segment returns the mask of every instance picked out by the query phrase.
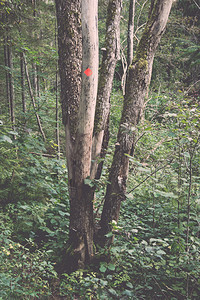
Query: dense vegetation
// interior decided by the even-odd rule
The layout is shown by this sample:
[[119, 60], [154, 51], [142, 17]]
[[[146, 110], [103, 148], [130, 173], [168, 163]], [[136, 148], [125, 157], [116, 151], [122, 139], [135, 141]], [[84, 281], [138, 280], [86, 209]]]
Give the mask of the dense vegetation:
[[[60, 88], [57, 67], [57, 50], [55, 9], [53, 1], [11, 1], [0, 1], [1, 15], [1, 26], [0, 55], [1, 59], [0, 88], [0, 229], [0, 299], [199, 299], [200, 289], [200, 242], [199, 237], [200, 213], [200, 122], [200, 84], [199, 50], [200, 32], [199, 5], [193, 0], [179, 0], [173, 8], [166, 31], [157, 52], [154, 64], [152, 80], [143, 118], [137, 130], [137, 141], [134, 156], [130, 158], [130, 169], [127, 198], [122, 204], [119, 224], [112, 223], [113, 229], [109, 236], [115, 235], [114, 244], [108, 249], [95, 248], [96, 257], [93, 264], [84, 269], [68, 274], [63, 269], [65, 253], [67, 249], [67, 241], [69, 221], [69, 203], [64, 138], [60, 106], [58, 102]], [[95, 212], [98, 219], [107, 180], [107, 168], [111, 163], [121, 111], [123, 99], [121, 80], [123, 68], [121, 60], [117, 65], [111, 100], [110, 139], [101, 180], [87, 183], [96, 185]], [[136, 36], [134, 43], [140, 38], [143, 26], [147, 16], [150, 1], [138, 1], [136, 6], [135, 27]], [[129, 1], [124, 1], [121, 24], [122, 57], [126, 52], [127, 24]], [[105, 17], [107, 0], [100, 0], [99, 5], [99, 30], [100, 48], [104, 47]], [[21, 69], [21, 54], [26, 57], [26, 78]], [[5, 52], [12, 54], [12, 65], [4, 63]], [[13, 114], [10, 105], [10, 90], [13, 90]], [[38, 128], [39, 117], [45, 138]], [[10, 78], [11, 85], [7, 87], [6, 78]]]

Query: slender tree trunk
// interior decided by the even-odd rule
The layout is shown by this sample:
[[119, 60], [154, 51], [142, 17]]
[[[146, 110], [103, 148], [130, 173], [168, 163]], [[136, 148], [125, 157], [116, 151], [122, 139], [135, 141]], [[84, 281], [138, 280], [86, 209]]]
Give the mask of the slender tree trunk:
[[21, 77], [21, 90], [22, 102], [23, 112], [25, 115], [26, 111], [26, 107], [25, 92], [25, 80], [24, 65], [23, 54], [21, 51], [20, 56], [20, 61]]
[[32, 83], [34, 94], [35, 99], [38, 95], [38, 93], [37, 86], [38, 88], [37, 78], [37, 74], [36, 65], [34, 62], [32, 65]]
[[[90, 195], [90, 187], [84, 183], [85, 179], [90, 176], [92, 137], [95, 112], [98, 77], [98, 19], [97, 15], [98, 1], [96, 0], [68, 1], [70, 0], [60, 1], [56, 0], [58, 31], [59, 61], [61, 84], [61, 96], [63, 120], [65, 126], [66, 136], [66, 151], [68, 167], [68, 177], [70, 197], [70, 228], [69, 237], [68, 266], [71, 270], [84, 266], [85, 262], [89, 262], [93, 256], [93, 205]], [[92, 72], [91, 76], [87, 76], [84, 72], [89, 68]]]
[[57, 155], [58, 159], [60, 159], [60, 145], [59, 130], [59, 108], [58, 93], [58, 72], [56, 69], [56, 143], [57, 147], [56, 145]]
[[8, 75], [9, 89], [9, 97], [10, 117], [13, 128], [14, 130], [15, 121], [14, 104], [14, 84], [13, 71], [13, 67], [12, 52], [11, 41], [9, 37], [8, 36], [7, 43], [7, 59], [9, 71]]
[[134, 24], [135, 6], [136, 0], [130, 0], [129, 11], [128, 31], [127, 44], [127, 60], [128, 68], [130, 64], [131, 65], [133, 58], [133, 44], [134, 28]]
[[[36, 63], [34, 61], [32, 64], [32, 84], [34, 95], [36, 102], [38, 102], [37, 99], [38, 96], [39, 98], [40, 89], [39, 84], [38, 67]], [[37, 7], [37, 1], [35, 0], [31, 0], [32, 4], [33, 12], [32, 24], [33, 23], [35, 27], [37, 22], [36, 17], [38, 16]], [[39, 40], [39, 35], [33, 31], [33, 32], [30, 33], [35, 41], [37, 41], [38, 38]]]
[[108, 6], [107, 14], [105, 46], [106, 50], [104, 52], [101, 66], [98, 86], [97, 103], [96, 107], [95, 120], [93, 139], [92, 152], [91, 179], [95, 178], [97, 174], [97, 168], [98, 170], [98, 177], [100, 176], [100, 170], [102, 167], [102, 161], [99, 170], [98, 167], [98, 159], [103, 157], [108, 144], [108, 123], [109, 119], [108, 119], [110, 108], [110, 97], [116, 63], [119, 58], [120, 50], [120, 14], [121, 10], [122, 0], [110, 0]]
[[40, 75], [39, 77], [40, 67], [38, 66], [36, 66], [37, 81], [37, 97], [41, 98], [40, 97], [41, 94], [40, 93]]
[[[56, 99], [56, 136], [57, 152], [57, 156], [59, 160], [60, 158], [60, 146], [59, 129], [59, 107], [58, 90], [58, 61], [56, 61], [56, 77], [55, 79], [56, 83], [55, 81], [56, 89], [55, 87]], [[57, 22], [55, 22], [55, 47], [57, 50]]]
[[30, 79], [29, 75], [28, 68], [25, 55], [24, 54], [23, 52], [23, 57], [25, 70], [26, 76], [27, 81], [30, 95], [32, 102], [35, 113], [36, 118], [40, 133], [41, 133], [44, 141], [46, 141], [46, 139], [42, 126], [39, 115], [38, 116], [36, 104], [32, 88]]
[[126, 187], [129, 165], [129, 155], [133, 154], [134, 144], [134, 135], [135, 129], [143, 113], [144, 101], [147, 92], [151, 77], [153, 61], [156, 49], [164, 32], [172, 4], [173, 0], [156, 0], [152, 2], [151, 8], [146, 26], [136, 51], [136, 54], [131, 65], [129, 66], [127, 80], [126, 91], [123, 110], [113, 160], [108, 180], [111, 184], [107, 186], [106, 196], [100, 223], [101, 227], [100, 233], [105, 244], [106, 242], [104, 235], [110, 231], [111, 231], [111, 225], [112, 220], [118, 221], [121, 201], [126, 200]]
[[10, 113], [10, 98], [9, 83], [9, 79], [8, 62], [8, 53], [7, 46], [8, 48], [7, 43], [7, 37], [5, 34], [4, 41], [4, 62], [5, 66], [6, 82], [6, 104], [8, 108], [8, 112]]

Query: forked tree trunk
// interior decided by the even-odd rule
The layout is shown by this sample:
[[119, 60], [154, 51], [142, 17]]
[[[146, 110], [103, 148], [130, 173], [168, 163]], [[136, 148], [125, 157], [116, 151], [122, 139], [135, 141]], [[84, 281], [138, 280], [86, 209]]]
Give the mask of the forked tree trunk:
[[111, 231], [111, 224], [112, 220], [118, 221], [121, 201], [125, 200], [126, 187], [129, 165], [129, 157], [126, 155], [130, 155], [134, 147], [134, 135], [135, 129], [143, 113], [144, 101], [151, 78], [153, 61], [156, 49], [164, 32], [172, 4], [173, 0], [157, 0], [152, 1], [151, 8], [146, 26], [136, 51], [136, 54], [131, 65], [129, 66], [127, 79], [126, 92], [124, 100], [124, 104], [116, 146], [108, 181], [112, 183], [107, 186], [106, 196], [100, 223], [101, 227], [100, 234], [105, 244], [106, 243], [105, 234]]
[[[72, 264], [67, 268], [72, 270], [81, 267], [92, 259], [93, 255], [93, 205], [90, 195], [90, 187], [84, 181], [90, 174], [91, 159], [92, 137], [94, 122], [97, 90], [98, 76], [98, 16], [97, 18], [98, 0], [67, 1], [56, 1], [58, 28], [59, 61], [61, 84], [61, 92], [63, 119], [66, 131], [66, 144], [68, 168], [68, 177], [70, 197], [70, 226], [69, 239], [68, 264]], [[89, 68], [93, 73], [88, 77], [84, 72]]]
[[[117, 57], [112, 53], [114, 48], [117, 52], [116, 40], [117, 32], [113, 35], [107, 50], [107, 57], [104, 58], [106, 71], [105, 76], [105, 81], [109, 81], [107, 95], [106, 83], [99, 82], [99, 86], [104, 88], [99, 90], [97, 109], [95, 121], [95, 129], [93, 127], [94, 121], [97, 88], [98, 70], [98, 45], [97, 22], [97, 0], [56, 0], [58, 28], [59, 64], [61, 83], [61, 95], [63, 122], [65, 126], [66, 138], [66, 152], [68, 168], [68, 179], [70, 198], [70, 224], [68, 258], [68, 271], [81, 267], [93, 258], [93, 235], [94, 231], [93, 216], [92, 190], [84, 179], [97, 177], [97, 162], [91, 166], [91, 159], [96, 160], [100, 152], [109, 110], [109, 96], [112, 84], [107, 72], [113, 72]], [[144, 105], [144, 99], [150, 82], [153, 60], [156, 49], [166, 25], [173, 0], [156, 0], [152, 2], [148, 21], [137, 50], [135, 58], [129, 68], [124, 106], [118, 135], [118, 139], [109, 178], [110, 183], [108, 186], [102, 215], [100, 236], [104, 239], [104, 235], [111, 230], [111, 220], [118, 220], [121, 200], [125, 200], [126, 182], [128, 171], [129, 160], [126, 154], [130, 155], [134, 145], [134, 128], [140, 120]], [[110, 9], [115, 8], [117, 13], [112, 16], [117, 23], [118, 10], [115, 5], [121, 2], [117, 0], [109, 1]], [[89, 67], [92, 71], [92, 75], [87, 77], [84, 71]], [[110, 31], [114, 32], [115, 28], [111, 22]], [[92, 139], [93, 129], [94, 129], [93, 148], [92, 147]], [[110, 62], [111, 70], [107, 67]], [[110, 47], [112, 50], [109, 55]], [[102, 91], [106, 92], [101, 95]]]
[[[94, 129], [92, 151], [91, 179], [98, 178], [101, 174], [102, 161], [100, 165], [101, 167], [98, 169], [99, 161], [98, 163], [99, 158], [103, 158], [105, 155], [105, 150], [108, 144], [108, 134], [109, 120], [108, 118], [110, 110], [110, 97], [116, 63], [119, 58], [120, 52], [120, 14], [121, 10], [122, 0], [110, 0], [108, 5], [107, 14], [106, 30], [105, 47], [105, 52], [104, 50], [102, 61], [99, 78], [97, 100]], [[97, 175], [97, 168], [99, 173]]]

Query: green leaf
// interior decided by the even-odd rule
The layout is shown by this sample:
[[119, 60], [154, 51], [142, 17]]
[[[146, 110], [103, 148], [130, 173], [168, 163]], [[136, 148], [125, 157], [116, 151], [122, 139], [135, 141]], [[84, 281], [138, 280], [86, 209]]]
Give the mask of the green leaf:
[[126, 290], [121, 294], [128, 296], [129, 297], [133, 296], [132, 291], [128, 290]]
[[132, 283], [128, 282], [127, 284], [126, 282], [126, 286], [132, 289], [133, 287]]
[[12, 143], [12, 140], [10, 139], [11, 138], [5, 135], [1, 135], [3, 136], [0, 136], [0, 142], [5, 142]]
[[166, 253], [166, 252], [162, 250], [158, 250], [157, 253], [159, 255], [165, 255]]
[[113, 295], [116, 296], [118, 296], [117, 292], [113, 289], [111, 288], [107, 290]]
[[185, 152], [183, 153], [186, 158], [190, 158], [190, 154], [187, 152]]
[[90, 187], [94, 187], [94, 183], [91, 179], [87, 178], [84, 180], [84, 184], [90, 186]]
[[110, 232], [109, 233], [105, 235], [107, 238], [108, 236], [108, 238], [113, 236], [113, 234], [114, 233]]
[[9, 131], [8, 133], [12, 135], [17, 135], [19, 134], [15, 131]]
[[141, 167], [136, 168], [138, 169], [138, 171], [150, 173], [150, 170], [147, 168]]
[[115, 265], [111, 263], [109, 264], [108, 265], [108, 269], [112, 271], [116, 270], [115, 269]]
[[105, 265], [102, 264], [99, 269], [101, 271], [99, 272], [105, 273], [107, 269]]
[[62, 216], [67, 216], [65, 215], [69, 216], [69, 213], [65, 212], [64, 212], [60, 210], [60, 211], [57, 212]]

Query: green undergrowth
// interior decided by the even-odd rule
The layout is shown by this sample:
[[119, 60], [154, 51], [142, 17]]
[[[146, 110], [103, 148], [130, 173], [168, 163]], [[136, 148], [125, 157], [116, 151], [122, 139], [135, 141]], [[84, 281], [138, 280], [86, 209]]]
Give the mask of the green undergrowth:
[[[36, 134], [31, 133], [25, 135], [18, 129], [14, 132], [8, 127], [2, 127], [0, 143], [1, 174], [0, 179], [1, 188], [0, 238], [0, 299], [125, 299], [192, 299], [198, 299], [200, 282], [199, 253], [200, 246], [199, 237], [200, 212], [199, 199], [199, 107], [193, 98], [185, 96], [181, 90], [174, 94], [153, 94], [146, 111], [146, 120], [142, 122], [137, 131], [137, 144], [134, 157], [130, 156], [130, 170], [126, 198], [122, 204], [120, 218], [118, 224], [113, 222], [113, 230], [107, 236], [115, 235], [114, 244], [108, 249], [101, 249], [94, 244], [95, 256], [94, 263], [84, 269], [69, 274], [61, 272], [67, 245], [69, 222], [69, 199], [67, 185], [67, 172], [64, 158], [57, 159], [56, 146], [51, 140], [44, 144]], [[113, 92], [112, 108], [115, 113], [111, 119], [112, 132], [101, 180], [88, 183], [96, 185], [96, 199], [94, 205], [98, 221], [101, 211], [100, 205], [104, 198], [108, 172], [106, 167], [111, 163], [113, 151], [113, 142], [116, 136], [120, 113], [121, 93]]]
[[[53, 299], [53, 296], [58, 295], [71, 299], [128, 299], [198, 299], [199, 291], [199, 277], [200, 273], [199, 262], [199, 248], [200, 244], [197, 238], [198, 232], [198, 219], [195, 210], [192, 209], [190, 243], [189, 253], [186, 249], [186, 232], [184, 224], [186, 212], [181, 209], [181, 221], [183, 225], [181, 229], [177, 230], [177, 212], [171, 210], [164, 201], [154, 208], [155, 217], [154, 221], [151, 207], [144, 203], [128, 200], [123, 203], [121, 216], [119, 224], [113, 227], [113, 234], [115, 234], [115, 241], [112, 247], [106, 252], [98, 249], [98, 255], [110, 258], [98, 262], [84, 270], [80, 270], [70, 274], [60, 274], [56, 272], [56, 264], [59, 260], [60, 248], [66, 245], [60, 236], [67, 236], [67, 231], [63, 230], [62, 225], [48, 225], [42, 213], [38, 213], [43, 220], [42, 228], [40, 219], [35, 220], [35, 225], [46, 233], [48, 240], [44, 238], [40, 247], [36, 237], [38, 233], [32, 228], [31, 237], [19, 241], [17, 230], [10, 217], [11, 213], [1, 214], [1, 231], [0, 238], [1, 242], [0, 259], [1, 272], [0, 277], [0, 299]], [[31, 216], [29, 209], [23, 206], [14, 210], [19, 213], [22, 208], [25, 213], [23, 218], [28, 220], [27, 213]], [[63, 219], [54, 211], [49, 219]], [[65, 212], [61, 209], [61, 215]], [[24, 220], [19, 222], [23, 225]], [[185, 296], [188, 291], [188, 298]]]

